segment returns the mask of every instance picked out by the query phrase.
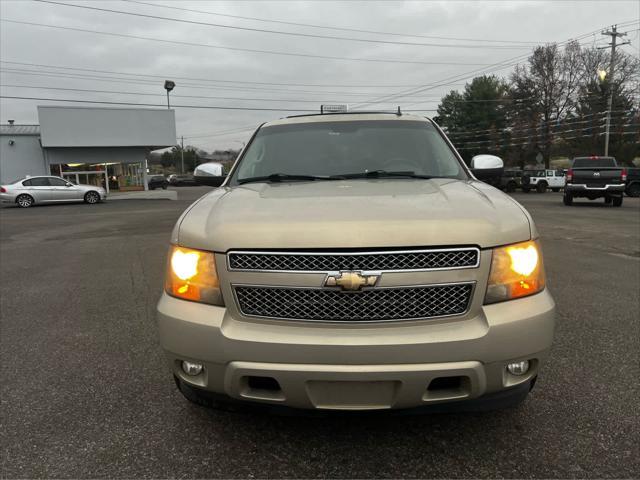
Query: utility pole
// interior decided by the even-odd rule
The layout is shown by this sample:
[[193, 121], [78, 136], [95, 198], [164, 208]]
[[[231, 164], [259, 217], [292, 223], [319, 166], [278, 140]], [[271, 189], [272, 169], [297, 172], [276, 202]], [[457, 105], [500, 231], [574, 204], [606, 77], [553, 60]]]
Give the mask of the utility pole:
[[181, 136], [181, 173], [184, 174], [184, 138], [185, 137]]
[[[615, 63], [616, 59], [615, 55], [617, 44], [617, 37], [626, 36], [626, 33], [617, 32], [617, 25], [613, 25], [610, 31], [601, 32], [604, 35], [612, 36], [612, 40], [610, 44], [611, 48], [611, 55], [608, 75], [609, 93], [607, 103], [606, 122], [605, 137], [604, 156], [608, 156], [609, 148], [610, 129], [612, 108], [614, 83], [614, 79]], [[621, 44], [620, 45], [628, 44], [628, 41]]]

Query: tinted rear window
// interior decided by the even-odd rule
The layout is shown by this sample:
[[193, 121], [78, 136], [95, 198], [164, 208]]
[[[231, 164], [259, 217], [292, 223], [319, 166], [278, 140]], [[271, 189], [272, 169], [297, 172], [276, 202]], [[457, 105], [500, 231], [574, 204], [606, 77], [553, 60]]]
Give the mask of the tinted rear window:
[[616, 162], [614, 158], [608, 158], [578, 158], [574, 159], [573, 164], [573, 168], [591, 168], [616, 167]]

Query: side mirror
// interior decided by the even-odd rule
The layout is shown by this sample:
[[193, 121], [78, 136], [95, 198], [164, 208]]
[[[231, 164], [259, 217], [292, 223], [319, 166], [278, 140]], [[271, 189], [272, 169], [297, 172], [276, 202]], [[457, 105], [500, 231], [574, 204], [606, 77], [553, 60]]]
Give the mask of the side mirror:
[[504, 164], [501, 158], [493, 155], [484, 154], [480, 155], [477, 155], [472, 158], [470, 166], [472, 172], [476, 178], [483, 181], [491, 179], [496, 179], [502, 176], [504, 169]]
[[194, 179], [197, 184], [218, 187], [225, 181], [227, 175], [223, 173], [222, 164], [211, 162], [197, 166], [194, 170]]

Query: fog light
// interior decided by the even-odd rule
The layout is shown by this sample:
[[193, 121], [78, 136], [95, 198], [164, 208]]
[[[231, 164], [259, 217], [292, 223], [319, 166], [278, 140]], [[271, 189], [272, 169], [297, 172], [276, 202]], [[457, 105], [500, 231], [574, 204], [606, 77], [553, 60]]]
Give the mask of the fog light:
[[181, 367], [184, 372], [184, 373], [190, 376], [195, 376], [199, 374], [203, 369], [203, 367], [201, 364], [189, 362], [187, 361], [182, 361]]
[[507, 366], [507, 370], [513, 375], [520, 376], [525, 374], [529, 371], [530, 364], [528, 360], [523, 361], [510, 363]]

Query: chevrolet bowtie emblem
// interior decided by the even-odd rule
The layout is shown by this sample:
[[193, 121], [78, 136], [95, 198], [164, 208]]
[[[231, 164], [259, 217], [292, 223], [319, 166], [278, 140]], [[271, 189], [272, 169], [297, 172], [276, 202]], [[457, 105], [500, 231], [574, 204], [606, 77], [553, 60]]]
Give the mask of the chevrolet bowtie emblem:
[[355, 271], [341, 271], [341, 272], [329, 274], [328, 275], [325, 281], [325, 286], [330, 287], [339, 287], [346, 291], [356, 291], [361, 290], [362, 287], [371, 287], [375, 286], [381, 274], [375, 273], [365, 274]]

